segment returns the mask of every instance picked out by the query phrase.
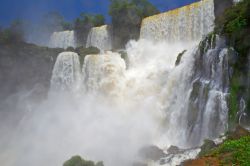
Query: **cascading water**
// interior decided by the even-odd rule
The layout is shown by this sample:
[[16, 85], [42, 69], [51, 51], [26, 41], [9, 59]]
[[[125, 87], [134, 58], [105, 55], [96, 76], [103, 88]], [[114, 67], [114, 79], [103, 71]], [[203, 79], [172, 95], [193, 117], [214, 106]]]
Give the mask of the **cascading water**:
[[76, 45], [76, 41], [75, 32], [73, 31], [63, 31], [61, 32], [55, 32], [51, 35], [50, 40], [49, 46], [53, 48], [63, 48], [65, 49], [69, 47], [74, 47], [75, 49]]
[[212, 31], [213, 31], [215, 17], [214, 0], [203, 0], [184, 7], [156, 15], [147, 18], [143, 20], [142, 24], [140, 37], [145, 39], [157, 41], [167, 41], [171, 42], [188, 41], [199, 41], [205, 35]]
[[[191, 49], [191, 46], [176, 44], [172, 45], [162, 42], [157, 44], [145, 40], [131, 41], [127, 47], [129, 67], [126, 68], [125, 62], [118, 53], [107, 52], [103, 54], [86, 56], [81, 72], [78, 55], [70, 52], [61, 53], [58, 57], [53, 72], [49, 98], [40, 105], [30, 108], [31, 112], [24, 119], [20, 125], [18, 141], [14, 137], [9, 146], [8, 152], [13, 158], [12, 163], [7, 163], [8, 166], [25, 165], [61, 165], [64, 160], [75, 154], [79, 154], [89, 159], [96, 160], [103, 160], [105, 165], [112, 166], [118, 165], [125, 166], [131, 165], [135, 161], [142, 161], [137, 155], [139, 149], [148, 145], [156, 145], [164, 150], [173, 145], [185, 148], [197, 146], [206, 138], [213, 139], [223, 132], [226, 127], [227, 110], [226, 101], [226, 96], [228, 89], [228, 70], [227, 62], [230, 50], [218, 42], [207, 42], [210, 40], [204, 40], [206, 44], [202, 44], [197, 48]], [[151, 165], [175, 165], [186, 159], [195, 157], [199, 151], [195, 149], [181, 152], [177, 154], [169, 154], [157, 162], [150, 161]], [[174, 66], [178, 55], [184, 49], [188, 50], [183, 55], [179, 64]], [[24, 156], [23, 149], [27, 149], [28, 157]], [[54, 147], [60, 147], [60, 152]], [[109, 156], [116, 156], [115, 159]], [[0, 159], [5, 164], [4, 159]]]
[[217, 137], [225, 132], [227, 128], [228, 110], [227, 102], [227, 98], [229, 91], [229, 79], [231, 70], [229, 66], [229, 59], [235, 56], [236, 54], [233, 49], [226, 47], [225, 41], [226, 40], [218, 36], [212, 35], [206, 38], [201, 44], [195, 58], [195, 72], [193, 76], [192, 86], [192, 90], [190, 95], [188, 108], [187, 127], [187, 132], [189, 136], [189, 141], [191, 145], [193, 145], [207, 138], [212, 139]]
[[76, 91], [80, 89], [81, 80], [81, 74], [80, 63], [79, 58], [77, 54], [72, 52], [64, 52], [60, 54], [59, 54], [55, 64], [54, 67], [51, 80], [51, 90], [62, 91]]
[[[61, 53], [58, 57], [53, 70], [50, 91], [47, 99], [38, 105], [31, 107], [14, 135], [13, 139], [9, 140], [8, 149], [4, 155], [0, 155], [0, 162], [7, 166], [46, 165], [51, 166], [60, 165], [72, 155], [78, 154], [87, 159], [98, 161], [103, 159], [105, 166], [129, 166], [138, 161], [153, 166], [163, 165], [168, 166], [178, 165], [184, 160], [193, 158], [199, 153], [199, 149], [191, 149], [200, 145], [204, 139], [215, 139], [227, 129], [227, 97], [229, 84], [230, 70], [228, 62], [232, 57], [236, 55], [233, 49], [227, 47], [223, 38], [215, 35], [210, 35], [206, 38], [196, 47], [199, 39], [213, 28], [214, 15], [211, 0], [205, 0], [178, 10], [178, 17], [174, 18], [174, 11], [145, 19], [142, 24], [141, 37], [140, 41], [130, 41], [126, 48], [128, 59], [127, 66], [119, 53], [104, 50], [110, 49], [106, 31], [101, 35], [93, 31], [89, 35], [88, 46], [96, 46], [103, 50], [102, 54], [85, 56], [84, 62], [80, 62], [77, 53], [67, 52]], [[155, 145], [162, 149], [165, 157], [161, 157], [156, 162], [141, 157], [137, 154], [140, 148]], [[172, 145], [187, 149], [178, 151], [175, 155], [166, 150]], [[69, 44], [64, 44], [60, 47], [66, 48]], [[62, 40], [55, 40], [58, 45]], [[181, 61], [176, 63], [177, 58]], [[0, 145], [1, 148], [7, 145]]]
[[115, 53], [107, 52], [107, 54], [99, 55], [89, 55], [85, 57], [85, 61], [83, 67], [83, 72], [85, 89], [88, 91], [94, 91], [112, 95], [119, 95], [119, 93], [123, 91], [124, 84], [124, 74], [126, 67], [124, 60], [123, 60], [119, 54]]
[[86, 47], [91, 47], [91, 46], [99, 48], [101, 50], [111, 50], [112, 48], [112, 41], [111, 28], [107, 25], [102, 25], [104, 26], [96, 27], [92, 28], [89, 33], [88, 36], [87, 40]]

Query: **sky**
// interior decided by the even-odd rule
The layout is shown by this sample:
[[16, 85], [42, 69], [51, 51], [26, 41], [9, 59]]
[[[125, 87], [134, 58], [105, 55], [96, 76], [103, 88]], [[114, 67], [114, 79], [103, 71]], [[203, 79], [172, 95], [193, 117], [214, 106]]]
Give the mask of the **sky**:
[[[66, 20], [71, 21], [78, 17], [81, 12], [90, 13], [103, 14], [109, 22], [110, 18], [108, 15], [109, 0], [0, 0], [0, 26], [8, 26], [13, 19], [19, 19], [30, 20], [34, 22], [38, 20], [46, 13], [53, 11], [57, 11], [63, 15]], [[198, 0], [148, 0], [152, 3], [162, 12], [189, 4]]]

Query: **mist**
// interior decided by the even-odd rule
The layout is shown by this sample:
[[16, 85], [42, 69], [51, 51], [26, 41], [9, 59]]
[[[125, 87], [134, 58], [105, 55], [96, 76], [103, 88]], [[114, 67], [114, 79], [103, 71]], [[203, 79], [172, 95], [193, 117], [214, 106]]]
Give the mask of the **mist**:
[[[84, 159], [96, 161], [103, 161], [106, 166], [114, 166], [119, 165], [124, 166], [131, 165], [135, 162], [143, 160], [139, 154], [140, 149], [148, 146], [155, 145], [165, 149], [174, 143], [179, 144], [163, 132], [167, 129], [164, 122], [165, 118], [165, 112], [162, 101], [163, 97], [161, 93], [160, 87], [166, 84], [169, 73], [177, 68], [174, 66], [178, 54], [190, 45], [185, 47], [182, 44], [170, 45], [166, 43], [154, 43], [149, 41], [141, 40], [137, 42], [132, 40], [127, 46], [127, 49], [130, 67], [125, 68], [125, 63], [118, 53], [107, 52], [102, 55], [91, 55], [86, 57], [83, 65], [82, 73], [80, 67], [80, 63], [69, 61], [59, 56], [55, 64], [51, 81], [51, 87], [46, 98], [37, 100], [34, 96], [33, 90], [21, 92], [14, 95], [17, 102], [11, 97], [5, 100], [15, 111], [6, 108], [8, 116], [1, 116], [3, 124], [0, 131], [2, 136], [0, 142], [0, 146], [2, 150], [0, 156], [0, 162], [7, 166], [45, 165], [50, 166], [61, 165], [73, 155], [81, 155]], [[66, 57], [70, 58], [71, 54], [67, 53], [63, 53]], [[178, 70], [184, 71], [181, 64]], [[15, 112], [19, 112], [17, 117], [13, 116]], [[61, 79], [55, 79], [58, 74]], [[76, 56], [74, 61], [80, 60]], [[6, 120], [11, 125], [6, 125]], [[69, 88], [57, 88], [65, 86]], [[61, 59], [63, 66], [56, 64], [61, 64]], [[71, 62], [75, 65], [71, 67]], [[66, 63], [70, 63], [68, 67]], [[65, 78], [66, 82], [62, 80]]]

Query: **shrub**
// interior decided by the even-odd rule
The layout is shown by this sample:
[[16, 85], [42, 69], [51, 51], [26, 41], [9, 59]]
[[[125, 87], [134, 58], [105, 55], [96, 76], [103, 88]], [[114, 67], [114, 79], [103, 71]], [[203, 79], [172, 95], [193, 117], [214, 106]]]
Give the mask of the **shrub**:
[[63, 166], [104, 166], [103, 163], [104, 162], [99, 162], [95, 164], [93, 161], [88, 161], [83, 159], [79, 156], [73, 156], [73, 157], [64, 163]]
[[232, 165], [249, 166], [250, 164], [250, 136], [241, 137], [241, 138], [237, 140], [229, 140], [225, 141], [222, 145], [213, 152], [215, 156], [221, 156], [221, 164], [224, 165]]

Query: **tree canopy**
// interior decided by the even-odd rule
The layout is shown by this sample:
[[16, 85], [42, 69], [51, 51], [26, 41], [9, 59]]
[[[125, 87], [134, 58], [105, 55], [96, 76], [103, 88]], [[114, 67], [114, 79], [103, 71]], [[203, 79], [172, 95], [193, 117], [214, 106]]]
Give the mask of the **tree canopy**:
[[97, 14], [91, 14], [81, 13], [79, 17], [75, 20], [74, 25], [74, 29], [76, 32], [78, 39], [78, 45], [85, 45], [87, 38], [89, 32], [92, 27], [100, 26], [105, 24], [105, 19], [103, 15]]
[[103, 163], [104, 162], [97, 162], [96, 164], [92, 161], [88, 161], [83, 159], [79, 156], [73, 156], [73, 157], [64, 163], [63, 166], [104, 166]]
[[158, 9], [154, 6], [147, 0], [110, 0], [111, 5], [110, 3], [109, 13], [112, 18], [112, 22], [114, 39], [114, 43], [113, 43], [115, 48], [124, 47], [128, 40], [133, 39], [138, 39], [139, 35], [140, 27], [142, 19], [148, 16], [150, 16], [159, 13]]

